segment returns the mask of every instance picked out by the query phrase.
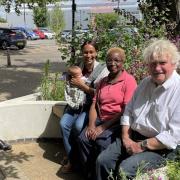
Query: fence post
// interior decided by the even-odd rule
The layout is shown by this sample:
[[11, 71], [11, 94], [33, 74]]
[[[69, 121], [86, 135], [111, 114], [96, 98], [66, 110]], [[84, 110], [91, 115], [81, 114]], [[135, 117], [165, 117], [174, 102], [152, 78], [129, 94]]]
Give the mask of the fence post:
[[11, 66], [11, 62], [10, 51], [10, 47], [7, 47], [7, 67], [10, 67]]

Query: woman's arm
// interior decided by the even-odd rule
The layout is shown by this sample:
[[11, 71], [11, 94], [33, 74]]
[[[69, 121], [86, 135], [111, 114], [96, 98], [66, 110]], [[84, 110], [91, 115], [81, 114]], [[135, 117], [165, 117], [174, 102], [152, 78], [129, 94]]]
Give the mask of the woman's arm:
[[90, 87], [86, 84], [85, 84], [84, 80], [77, 78], [79, 79], [75, 78], [72, 78], [71, 80], [71, 84], [75, 85], [76, 86], [80, 89], [86, 93], [90, 94], [90, 95], [94, 96], [95, 89]]
[[89, 138], [91, 139], [93, 137], [91, 136], [96, 126], [97, 112], [95, 106], [96, 102], [94, 100], [90, 108], [89, 115], [89, 121], [86, 131], [85, 135]]

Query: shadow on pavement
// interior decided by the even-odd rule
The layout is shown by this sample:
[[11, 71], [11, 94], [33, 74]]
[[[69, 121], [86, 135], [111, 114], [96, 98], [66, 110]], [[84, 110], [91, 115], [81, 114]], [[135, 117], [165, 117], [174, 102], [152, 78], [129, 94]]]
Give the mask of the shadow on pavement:
[[21, 152], [18, 154], [13, 154], [13, 151], [12, 150], [8, 152], [0, 151], [0, 162], [1, 178], [3, 175], [4, 179], [7, 178], [19, 179], [20, 178], [19, 173], [19, 171], [16, 166], [15, 163], [23, 163], [25, 161], [29, 161], [30, 158], [34, 156], [30, 155], [25, 154], [27, 153]]
[[[29, 63], [25, 63], [25, 65], [6, 67], [0, 67], [0, 101], [2, 101], [1, 97], [4, 93], [5, 99], [2, 100], [5, 100], [10, 99], [30, 94], [35, 92], [37, 88], [38, 87], [39, 87], [43, 72], [43, 68], [45, 63], [37, 63], [35, 64], [27, 62]], [[64, 62], [58, 62], [60, 63], [55, 62], [51, 62], [51, 66], [50, 71], [54, 73], [55, 72], [62, 72], [64, 71], [66, 66]]]

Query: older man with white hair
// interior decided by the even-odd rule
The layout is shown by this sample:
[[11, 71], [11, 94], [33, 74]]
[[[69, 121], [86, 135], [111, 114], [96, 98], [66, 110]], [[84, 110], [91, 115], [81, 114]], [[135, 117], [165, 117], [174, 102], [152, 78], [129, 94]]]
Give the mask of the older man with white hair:
[[115, 173], [120, 169], [122, 169], [128, 178], [132, 178], [136, 176], [137, 169], [143, 164], [144, 169], [142, 170], [154, 169], [164, 164], [166, 159], [176, 152], [180, 144], [180, 76], [176, 73], [176, 68], [180, 59], [180, 55], [175, 45], [167, 40], [154, 40], [144, 51], [144, 59], [149, 69], [150, 76], [144, 79], [139, 85], [131, 101], [129, 102], [121, 119], [121, 127], [122, 125], [121, 137], [119, 138], [98, 156], [96, 163], [97, 180], [106, 180], [112, 169]]

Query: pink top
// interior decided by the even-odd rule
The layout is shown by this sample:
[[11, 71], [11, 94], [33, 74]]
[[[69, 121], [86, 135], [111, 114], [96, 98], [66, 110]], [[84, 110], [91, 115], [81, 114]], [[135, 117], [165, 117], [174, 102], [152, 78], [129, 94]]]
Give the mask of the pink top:
[[99, 102], [98, 100], [100, 112], [99, 117], [102, 121], [110, 120], [117, 114], [124, 111], [124, 109], [125, 105], [129, 102], [137, 86], [137, 84], [133, 76], [129, 74], [124, 70], [120, 76], [119, 77], [118, 81], [112, 84], [107, 82], [108, 80], [108, 76], [102, 79], [98, 85], [97, 89], [96, 94], [93, 99], [95, 102], [98, 95]]

